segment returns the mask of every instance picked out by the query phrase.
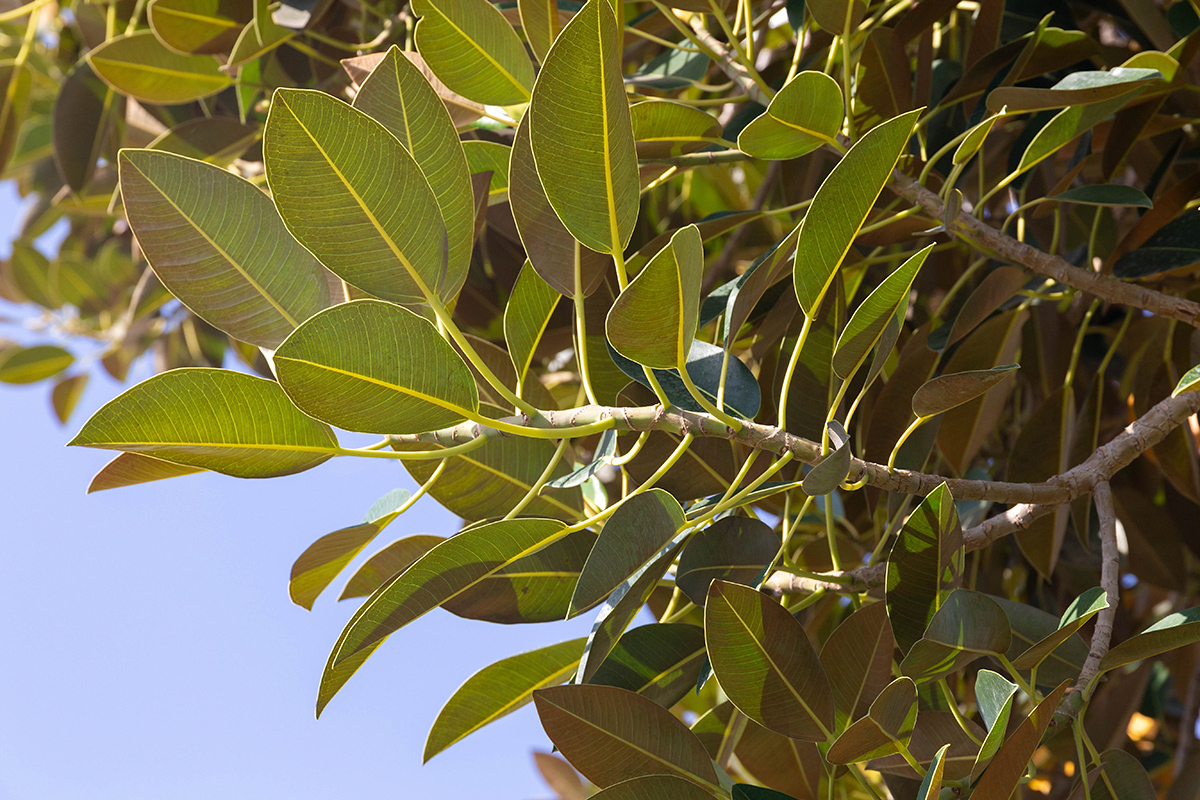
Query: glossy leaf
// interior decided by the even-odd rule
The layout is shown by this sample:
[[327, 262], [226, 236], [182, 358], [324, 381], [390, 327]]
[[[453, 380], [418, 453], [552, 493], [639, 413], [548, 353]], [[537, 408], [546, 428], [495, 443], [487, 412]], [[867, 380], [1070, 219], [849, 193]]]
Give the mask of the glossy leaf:
[[370, 595], [387, 582], [400, 574], [418, 559], [438, 544], [446, 540], [442, 537], [430, 535], [414, 535], [397, 540], [373, 555], [363, 563], [347, 583], [338, 599], [343, 600], [356, 597], [365, 597]]
[[987, 137], [994, 125], [1006, 111], [1003, 107], [996, 115], [990, 116], [973, 126], [956, 149], [952, 158], [954, 165], [966, 164], [977, 153], [981, 150]]
[[1186, 211], [1183, 215], [1162, 227], [1137, 248], [1122, 255], [1113, 265], [1113, 276], [1126, 279], [1146, 277], [1200, 263], [1200, 235], [1197, 231], [1200, 214], [1195, 211]]
[[789, 159], [799, 157], [835, 139], [843, 124], [844, 110], [842, 94], [838, 84], [828, 76], [818, 71], [802, 71], [780, 89], [769, 105], [766, 112], [753, 120], [739, 133], [738, 148], [754, 158], [777, 159]]
[[888, 121], [874, 128], [861, 138], [837, 164], [814, 196], [799, 235], [793, 277], [797, 297], [804, 312], [811, 318], [815, 315], [833, 278], [907, 143], [919, 112], [914, 111]]
[[223, 2], [219, 0], [154, 0], [149, 5], [147, 11], [149, 23], [155, 34], [167, 47], [180, 53], [199, 54], [227, 53], [234, 46], [242, 28], [252, 20], [252, 4]]
[[917, 717], [917, 689], [912, 680], [902, 676], [889, 684], [872, 703], [867, 715], [849, 726], [830, 747], [827, 757], [831, 764], [846, 764], [885, 756], [899, 751], [901, 747], [907, 748]]
[[947, 744], [940, 747], [918, 789], [916, 800], [935, 800], [939, 798], [944, 775], [945, 757], [951, 745]]
[[323, 266], [289, 234], [270, 199], [254, 185], [225, 170], [181, 156], [148, 150], [123, 150], [120, 157], [121, 187], [127, 217], [147, 258], [164, 285], [196, 314], [239, 340], [275, 349], [299, 324], [331, 303]]
[[710, 800], [713, 796], [711, 792], [689, 781], [668, 775], [648, 775], [617, 783], [591, 796], [596, 800]]
[[58, 346], [38, 345], [26, 348], [14, 348], [0, 354], [0, 382], [11, 384], [27, 384], [37, 382], [55, 376], [70, 367], [75, 361], [74, 356], [68, 351]]
[[1011, 114], [1098, 103], [1116, 98], [1132, 90], [1162, 80], [1162, 76], [1156, 70], [1118, 67], [1107, 71], [1093, 71], [1085, 70], [1073, 72], [1048, 89], [1009, 86], [995, 89], [988, 94], [987, 101], [988, 110], [994, 113], [1004, 107]]
[[1187, 645], [1200, 640], [1200, 607], [1193, 607], [1167, 616], [1133, 636], [1110, 649], [1101, 662], [1100, 669], [1104, 671], [1158, 655]]
[[1020, 669], [1029, 669], [1038, 665], [1056, 649], [1064, 641], [1075, 634], [1096, 614], [1108, 606], [1105, 590], [1094, 586], [1076, 598], [1062, 615], [1058, 629], [1029, 648], [1017, 658], [1013, 660], [1013, 664]]
[[722, 142], [720, 122], [716, 118], [699, 108], [664, 100], [650, 100], [634, 104], [630, 109], [632, 126], [638, 157], [644, 159], [673, 157], [697, 151]]
[[668, 543], [673, 539], [685, 523], [684, 513], [678, 502], [668, 492], [655, 488], [628, 498], [607, 520], [580, 576], [571, 604], [570, 616], [574, 616], [607, 596], [631, 575], [644, 566]]
[[533, 698], [533, 691], [562, 684], [575, 671], [585, 640], [575, 639], [503, 659], [475, 673], [459, 688], [440, 711], [428, 735], [423, 757], [425, 762], [475, 731], [529, 703]]
[[938, 679], [954, 672], [983, 655], [1003, 655], [1010, 647], [1012, 638], [1007, 618], [1002, 609], [985, 594], [958, 588], [947, 597], [930, 622], [922, 638], [914, 644], [900, 664], [901, 673], [923, 682]]
[[1017, 685], [1010, 682], [999, 674], [982, 668], [976, 675], [975, 688], [976, 701], [980, 714], [988, 729], [988, 733], [981, 746], [971, 773], [972, 780], [977, 779], [1004, 742], [1018, 689]]
[[835, 702], [835, 718], [839, 729], [844, 729], [850, 722], [866, 713], [869, 706], [890, 681], [894, 640], [884, 603], [871, 603], [849, 615], [831, 634], [820, 653], [820, 660], [829, 679]]
[[718, 790], [718, 779], [712, 763], [700, 742], [679, 720], [653, 701], [622, 689], [603, 686], [572, 685], [536, 691], [534, 697], [543, 728], [568, 761], [586, 777], [602, 788], [636, 777], [659, 774], [680, 778], [709, 791]]
[[748, 517], [730, 516], [718, 520], [692, 536], [682, 551], [675, 577], [676, 586], [698, 606], [705, 605], [710, 584], [716, 579], [751, 586], [774, 559], [780, 547], [780, 536], [765, 523]]
[[140, 484], [205, 471], [199, 468], [190, 467], [132, 452], [119, 454], [94, 476], [87, 490], [89, 494], [98, 491]]
[[681, 623], [659, 623], [632, 628], [623, 635], [589, 680], [589, 684], [614, 686], [634, 692], [652, 700], [665, 708], [670, 708], [694, 688], [706, 656], [704, 632], [699, 626]]
[[343, 429], [384, 434], [416, 433], [453, 425], [477, 414], [479, 403], [474, 381], [465, 363], [428, 321], [402, 307], [376, 300], [359, 300], [329, 308], [296, 330], [277, 350], [274, 360], [281, 386], [303, 411]]
[[982, 395], [1006, 380], [1019, 368], [1019, 364], [1008, 364], [985, 370], [976, 370], [942, 375], [932, 379], [920, 387], [913, 397], [912, 404], [914, 414], [920, 417], [934, 416], [967, 403]]
[[699, 230], [692, 224], [676, 232], [666, 247], [647, 264], [616, 300], [608, 315], [606, 329], [609, 342], [622, 355], [642, 365], [662, 369], [677, 368], [686, 362], [695, 335], [699, 314], [700, 292], [704, 266], [704, 254]]
[[[724, 410], [745, 419], [753, 419], [761, 404], [761, 389], [753, 374], [739, 358], [731, 356], [728, 361], [725, 379]], [[722, 374], [722, 366], [725, 361], [725, 350], [696, 338], [691, 345], [687, 365], [689, 377], [707, 399], [715, 405]], [[656, 370], [654, 375], [673, 405], [682, 409], [700, 412], [701, 408], [684, 385], [676, 370]], [[628, 377], [646, 386], [647, 379], [641, 366], [610, 349], [614, 362]]]
[[601, 253], [619, 253], [630, 240], [638, 212], [639, 183], [632, 125], [622, 79], [616, 43], [619, 32], [608, 0], [589, 0], [561, 33], [544, 61], [528, 112], [530, 119], [530, 143], [547, 199], [566, 229], [584, 245]]
[[749, 587], [713, 580], [705, 608], [705, 632], [713, 671], [726, 694], [742, 713], [770, 730], [788, 737], [808, 741], [826, 741], [834, 720], [834, 701], [828, 678], [802, 626], [774, 600]]
[[129, 389], [98, 410], [69, 444], [145, 454], [186, 466], [212, 470], [236, 477], [273, 477], [300, 472], [319, 465], [332, 456], [339, 445], [330, 428], [296, 410], [276, 382], [220, 369], [182, 369], [165, 372]]
[[1172, 393], [1172, 398], [1187, 392], [1200, 390], [1200, 364], [1188, 370], [1179, 381]]
[[453, 91], [482, 104], [506, 106], [528, 101], [535, 80], [532, 65], [516, 33], [497, 8], [484, 0], [414, 0], [413, 11], [420, 16], [416, 31], [417, 48], [433, 72]]
[[1045, 697], [1004, 743], [994, 757], [973, 790], [972, 796], [985, 800], [993, 798], [1008, 798], [1017, 788], [1026, 771], [1028, 763], [1050, 723], [1068, 686], [1064, 683]]
[[435, 295], [446, 301], [455, 293], [447, 278], [447, 237], [437, 199], [414, 157], [380, 123], [339, 100], [318, 91], [281, 89], [276, 92], [267, 121], [263, 144], [267, 178], [279, 213], [292, 234], [328, 268], [353, 285], [377, 297], [400, 303], [420, 303]]
[[1118, 184], [1103, 184], [1077, 187], [1049, 196], [1056, 201], [1099, 206], [1129, 206], [1145, 208], [1153, 208], [1153, 201], [1137, 188]]
[[601, 469], [612, 462], [617, 453], [617, 433], [612, 430], [607, 430], [601, 436], [591, 461], [587, 464], [578, 468], [566, 476], [549, 482], [545, 485], [550, 488], [568, 488], [582, 485], [590, 479]]
[[928, 625], [953, 591], [961, 585], [965, 556], [961, 529], [952, 497], [946, 485], [942, 484], [925, 498], [905, 524], [892, 549], [886, 568], [886, 606], [897, 646], [906, 654], [924, 634]]
[[827, 423], [831, 450], [803, 479], [801, 490], [810, 497], [815, 497], [828, 494], [836, 489], [846, 477], [849, 471], [852, 456], [849, 437], [844, 428], [835, 419]]
[[1057, 114], [1039, 130], [1022, 155], [1016, 171], [1022, 171], [1031, 167], [1058, 151], [1108, 117], [1114, 112], [1125, 106], [1143, 90], [1140, 86], [1128, 93], [1103, 102], [1087, 105], [1070, 106]]
[[148, 29], [114, 38], [88, 53], [87, 60], [97, 75], [119, 92], [142, 101], [159, 104], [174, 104], [190, 102], [217, 93], [232, 84], [231, 78], [220, 69], [220, 64], [211, 56], [184, 55], [168, 49]]

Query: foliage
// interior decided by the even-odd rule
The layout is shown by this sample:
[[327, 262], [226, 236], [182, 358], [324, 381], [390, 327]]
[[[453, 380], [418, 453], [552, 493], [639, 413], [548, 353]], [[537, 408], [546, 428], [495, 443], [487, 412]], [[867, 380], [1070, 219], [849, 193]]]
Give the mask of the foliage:
[[[934, 0], [412, 0], [32, 2], [0, 13], [0, 165], [31, 203], [0, 288], [39, 336], [0, 342], [0, 382], [50, 383], [54, 412], [68, 419], [95, 360], [118, 381], [148, 351], [161, 373], [116, 397], [83, 425], [73, 444], [118, 451], [91, 491], [215, 470], [236, 477], [282, 477], [342, 456], [402, 461], [421, 489], [388, 494], [361, 521], [319, 538], [293, 566], [291, 598], [306, 608], [411, 505], [427, 494], [465, 520], [460, 533], [403, 537], [372, 552], [340, 595], [366, 598], [334, 646], [318, 687], [318, 714], [392, 634], [434, 608], [493, 623], [527, 624], [592, 614], [592, 635], [506, 658], [468, 679], [433, 723], [425, 758], [530, 702], [563, 758], [539, 753], [538, 765], [561, 798], [599, 798], [825, 798], [1194, 797], [1200, 782], [1197, 559], [1200, 318], [1197, 138], [1200, 21], [1195, 0], [1056, 3]], [[383, 436], [375, 446], [343, 448], [334, 429]], [[34, 245], [56, 223], [67, 238], [50, 258]], [[643, 605], [659, 622], [629, 629]]]

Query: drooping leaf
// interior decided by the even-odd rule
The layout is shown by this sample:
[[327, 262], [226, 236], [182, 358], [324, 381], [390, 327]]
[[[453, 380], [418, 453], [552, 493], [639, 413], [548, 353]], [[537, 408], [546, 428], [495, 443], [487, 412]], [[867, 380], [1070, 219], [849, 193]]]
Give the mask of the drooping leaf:
[[218, 60], [206, 55], [183, 55], [166, 48], [149, 29], [114, 38], [88, 53], [87, 60], [97, 75], [119, 92], [144, 102], [160, 104], [174, 104], [190, 102], [217, 93], [232, 84], [231, 78], [221, 70]]
[[307, 548], [293, 564], [288, 589], [292, 602], [310, 611], [316, 599], [350, 561], [378, 535], [380, 528], [374, 524], [364, 523], [335, 531], [320, 538]]
[[[1075, 402], [1072, 387], [1061, 386], [1046, 397], [1044, 401], [1026, 420], [1010, 450], [1005, 478], [1013, 483], [1035, 483], [1047, 480], [1070, 467], [1070, 450], [1075, 424], [1074, 420]], [[1057, 507], [1052, 513], [1036, 520], [1024, 530], [1018, 531], [1015, 538], [1022, 553], [1039, 574], [1048, 578], [1054, 572], [1065, 535], [1070, 509], [1065, 505]]]
[[127, 390], [98, 410], [69, 444], [145, 454], [181, 465], [216, 471], [236, 477], [273, 477], [305, 471], [328, 460], [339, 447], [331, 428], [296, 410], [276, 382], [226, 370], [191, 368], [164, 372]]
[[1071, 106], [1060, 111], [1039, 130], [1021, 156], [1017, 171], [1023, 171], [1040, 162], [1083, 134], [1140, 95], [1144, 87], [1139, 87], [1123, 95], [1095, 104]]
[[1076, 598], [1062, 615], [1058, 629], [1029, 648], [1017, 658], [1013, 660], [1013, 664], [1020, 669], [1029, 669], [1038, 665], [1055, 650], [1063, 641], [1072, 636], [1098, 612], [1109, 606], [1105, 591], [1099, 587], [1093, 587]]
[[447, 300], [457, 291], [447, 281], [447, 236], [437, 199], [414, 157], [382, 125], [360, 111], [324, 93], [312, 90], [277, 89], [266, 124], [263, 145], [267, 177], [278, 212], [293, 235], [327, 267], [351, 284], [379, 298], [400, 303], [421, 303], [434, 296]]
[[534, 758], [535, 764], [543, 779], [559, 796], [559, 800], [587, 800], [588, 794], [584, 787], [582, 777], [566, 761], [559, 756], [534, 750]]
[[1158, 655], [1200, 640], [1200, 607], [1193, 607], [1167, 616], [1142, 631], [1110, 649], [1101, 662], [1100, 669], [1104, 671]]
[[995, 115], [989, 116], [972, 127], [955, 150], [952, 159], [953, 165], [966, 164], [977, 153], [981, 150], [988, 135], [1006, 109], [1002, 109]]
[[53, 130], [55, 160], [61, 174], [69, 187], [78, 194], [83, 192], [91, 180], [100, 157], [107, 153], [116, 138], [115, 124], [124, 102], [112, 89], [95, 75], [87, 61], [81, 61], [68, 74], [62, 84], [55, 102]]
[[981, 716], [988, 728], [988, 733], [981, 746], [971, 773], [972, 780], [977, 779], [1004, 742], [1018, 687], [993, 671], [982, 669], [976, 675], [975, 690], [976, 702]]
[[871, 603], [853, 613], [835, 629], [821, 650], [820, 659], [830, 682], [835, 702], [835, 719], [840, 730], [866, 712], [869, 706], [890, 681], [894, 639], [884, 603]]
[[127, 217], [152, 268], [166, 287], [199, 316], [237, 339], [274, 349], [303, 321], [330, 304], [323, 266], [289, 234], [270, 199], [254, 185], [225, 170], [205, 163], [164, 152], [126, 149], [120, 155], [121, 189]]
[[924, 634], [931, 621], [953, 591], [961, 585], [965, 556], [961, 528], [952, 497], [946, 485], [942, 484], [925, 498], [905, 524], [893, 547], [887, 563], [886, 580], [886, 606], [897, 646], [906, 654]]
[[228, 53], [236, 42], [242, 28], [251, 21], [253, 8], [251, 3], [231, 3], [218, 0], [153, 0], [147, 8], [148, 20], [155, 34], [169, 49], [188, 54], [207, 54]]
[[528, 101], [534, 82], [533, 67], [516, 33], [497, 8], [484, 0], [414, 0], [413, 11], [420, 16], [416, 30], [417, 48], [433, 72], [453, 91], [484, 105], [508, 106]]
[[363, 563], [347, 583], [338, 599], [343, 600], [351, 598], [369, 596], [390, 579], [400, 574], [418, 559], [438, 544], [445, 541], [444, 537], [429, 535], [414, 535], [397, 540], [373, 555]]
[[[1043, 610], [1027, 604], [1015, 602], [1002, 597], [992, 596], [993, 600], [1005, 611], [1012, 633], [1012, 645], [1006, 655], [1011, 661], [1037, 642], [1053, 634], [1059, 628], [1059, 619]], [[1037, 677], [1040, 686], [1052, 686], [1064, 680], [1073, 680], [1077, 678], [1088, 655], [1088, 646], [1079, 636], [1071, 636], [1064, 641], [1039, 666]]]
[[93, 492], [150, 482], [205, 471], [199, 468], [181, 465], [137, 453], [120, 453], [94, 476], [87, 490], [89, 494]]
[[606, 329], [609, 342], [622, 355], [642, 365], [662, 369], [672, 369], [686, 363], [695, 335], [699, 314], [700, 293], [704, 264], [703, 247], [699, 231], [693, 224], [676, 231], [666, 247], [650, 261], [618, 297], [608, 315]]
[[971, 794], [984, 800], [992, 798], [1007, 798], [1016, 790], [1021, 779], [1025, 774], [1029, 760], [1040, 742], [1054, 715], [1069, 684], [1064, 682], [1042, 700], [1031, 713], [1006, 740], [993, 758]]
[[607, 430], [602, 434], [591, 461], [587, 464], [575, 470], [566, 476], [547, 483], [547, 487], [554, 488], [567, 488], [579, 486], [585, 483], [601, 469], [612, 461], [616, 455], [617, 435], [614, 430]]
[[11, 384], [27, 384], [37, 382], [55, 376], [70, 367], [76, 359], [69, 351], [57, 346], [45, 345], [37, 345], [26, 348], [12, 348], [0, 354], [0, 382]]
[[666, 708], [670, 708], [694, 688], [706, 655], [704, 632], [699, 626], [681, 623], [661, 623], [632, 628], [623, 635], [589, 680], [589, 684], [614, 686], [632, 691], [650, 699]]
[[805, 476], [800, 489], [811, 498], [828, 494], [836, 489], [846, 477], [849, 471], [852, 455], [848, 434], [839, 422], [832, 420], [826, 424], [832, 450]]
[[[769, 788], [759, 791], [776, 793], [752, 795], [767, 800], [776, 800], [780, 793], [803, 800], [818, 800], [820, 782], [824, 772], [823, 760], [816, 744], [787, 738], [764, 728], [751, 720], [745, 720], [745, 725], [733, 751], [741, 765], [753, 778]], [[734, 731], [732, 723], [735, 714], [740, 715], [729, 702], [725, 701], [705, 713], [692, 725], [692, 730], [701, 740], [710, 756], [716, 759]]]
[[86, 372], [81, 374], [65, 377], [56, 382], [51, 394], [51, 403], [56, 417], [62, 425], [66, 423], [76, 407], [90, 378]]
[[1010, 648], [1012, 638], [1007, 618], [1002, 609], [985, 594], [964, 589], [956, 589], [946, 598], [933, 617], [923, 635], [910, 649], [900, 665], [901, 673], [922, 682], [935, 680], [950, 674], [983, 655], [1002, 655]]
[[2, 89], [3, 99], [0, 105], [0, 171], [4, 170], [14, 153], [30, 107], [31, 97], [32, 75], [30, 70], [22, 65], [10, 64], [0, 68], [0, 85]]
[[789, 159], [798, 157], [834, 140], [843, 125], [844, 109], [841, 91], [837, 83], [824, 73], [815, 71], [801, 71], [781, 88], [768, 106], [767, 111], [750, 122], [738, 135], [738, 148], [752, 157], [768, 159]]
[[479, 403], [476, 385], [464, 361], [428, 321], [400, 306], [374, 300], [359, 300], [328, 308], [297, 329], [276, 351], [275, 364], [281, 386], [303, 411], [344, 429], [384, 434], [416, 433], [453, 425], [477, 414]]
[[362, 605], [348, 623], [334, 648], [331, 663], [335, 666], [386, 637], [436, 607], [450, 600], [493, 573], [559, 538], [565, 525], [556, 519], [520, 518], [489, 523], [465, 531], [436, 546], [419, 559], [394, 581], [383, 586]]
[[425, 762], [475, 731], [529, 703], [533, 698], [534, 691], [563, 683], [575, 671], [585, 641], [582, 637], [500, 660], [472, 675], [443, 706], [428, 735], [423, 756]]
[[721, 124], [716, 118], [699, 108], [665, 100], [650, 100], [634, 104], [630, 109], [632, 126], [638, 157], [644, 159], [673, 157], [697, 151], [721, 142]]
[[750, 587], [713, 580], [705, 607], [705, 632], [713, 671], [726, 694], [743, 714], [767, 728], [788, 737], [808, 741], [826, 741], [834, 720], [834, 702], [829, 680], [802, 626], [775, 601]]
[[522, 30], [532, 50], [539, 61], [544, 61], [549, 50], [562, 28], [559, 11], [556, 0], [518, 0], [518, 8]]
[[912, 405], [914, 414], [921, 417], [933, 416], [962, 405], [982, 395], [1006, 380], [1019, 368], [1019, 364], [1008, 364], [985, 370], [976, 370], [942, 375], [932, 379], [921, 386], [913, 396]]
[[919, 112], [914, 111], [888, 121], [874, 128], [861, 138], [837, 164], [818, 190], [812, 201], [799, 234], [793, 276], [796, 294], [802, 309], [810, 318], [815, 315], [834, 276], [908, 141]]
[[848, 379], [858, 370], [882, 335], [887, 324], [897, 313], [899, 309], [907, 304], [912, 283], [934, 245], [929, 245], [909, 258], [883, 281], [863, 302], [855, 311], [840, 335], [834, 348], [833, 367], [840, 378]]
[[1048, 89], [1008, 86], [995, 89], [987, 95], [987, 109], [996, 114], [1003, 106], [1011, 114], [1099, 103], [1119, 97], [1136, 88], [1147, 86], [1162, 79], [1162, 75], [1155, 70], [1118, 67], [1107, 71], [1093, 71], [1085, 70], [1073, 72]]
[[1137, 188], [1118, 184], [1103, 184], [1072, 188], [1049, 197], [1062, 202], [1101, 206], [1129, 206], [1145, 208], [1153, 208], [1153, 201]]
[[1126, 279], [1147, 277], [1172, 270], [1190, 266], [1200, 261], [1200, 235], [1197, 231], [1200, 214], [1195, 211], [1187, 211], [1183, 215], [1162, 227], [1137, 248], [1122, 255], [1113, 265], [1113, 276]]
[[668, 775], [682, 779], [711, 792], [720, 788], [712, 763], [699, 740], [672, 714], [652, 701], [627, 690], [607, 686], [571, 685], [535, 691], [534, 698], [543, 727], [561, 752], [584, 776], [602, 788], [627, 780], [648, 775]]
[[703, 606], [706, 601], [710, 584], [716, 579], [750, 586], [774, 559], [780, 547], [780, 536], [765, 523], [748, 517], [732, 516], [719, 519], [690, 538], [681, 555], [675, 578], [677, 587], [698, 606]]
[[530, 119], [530, 145], [547, 199], [566, 229], [585, 246], [602, 253], [619, 253], [630, 240], [638, 212], [639, 183], [632, 125], [622, 79], [616, 43], [619, 32], [608, 0], [589, 0], [561, 33], [544, 61], [528, 112]]
[[829, 749], [827, 756], [830, 763], [845, 764], [886, 756], [899, 751], [900, 747], [907, 747], [917, 719], [917, 686], [908, 677], [900, 677], [888, 685], [872, 703], [867, 715], [850, 725], [838, 738]]
[[[739, 358], [730, 355], [725, 376], [724, 410], [745, 419], [753, 419], [761, 404], [761, 389], [753, 374]], [[687, 365], [689, 377], [710, 402], [716, 403], [726, 353], [723, 349], [696, 338], [691, 345]], [[703, 410], [688, 391], [676, 370], [656, 370], [654, 375], [670, 401], [675, 407], [698, 412]], [[648, 384], [643, 368], [610, 348], [609, 353], [618, 367], [630, 378], [644, 385]]]

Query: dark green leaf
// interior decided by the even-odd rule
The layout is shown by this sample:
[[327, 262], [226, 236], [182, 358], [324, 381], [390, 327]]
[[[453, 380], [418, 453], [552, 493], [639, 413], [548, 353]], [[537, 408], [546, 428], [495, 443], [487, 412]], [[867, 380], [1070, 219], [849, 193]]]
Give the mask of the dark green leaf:
[[876, 602], [865, 606], [852, 614], [833, 631], [820, 653], [820, 660], [829, 678], [835, 701], [835, 717], [838, 729], [843, 729], [853, 720], [865, 714], [869, 706], [891, 679], [891, 671], [894, 640], [885, 604]]
[[832, 450], [806, 475], [801, 485], [802, 492], [811, 497], [826, 495], [834, 491], [846, 477], [849, 471], [852, 455], [850, 447], [849, 436], [843, 427], [835, 419], [827, 423]]
[[1134, 89], [1162, 80], [1162, 75], [1155, 70], [1123, 68], [1119, 67], [1106, 71], [1081, 71], [1073, 72], [1048, 89], [1009, 86], [995, 89], [987, 95], [987, 109], [994, 113], [1007, 106], [1007, 113], [1011, 114], [1098, 103], [1116, 98]]
[[1105, 184], [1077, 187], [1049, 196], [1056, 201], [1101, 206], [1129, 206], [1145, 208], [1153, 208], [1153, 201], [1140, 190], [1133, 187], [1116, 184]]
[[849, 726], [830, 747], [827, 757], [831, 764], [846, 764], [886, 756], [899, 751], [901, 747], [907, 748], [917, 717], [917, 689], [912, 680], [902, 676], [889, 684], [872, 703], [867, 715]]
[[1200, 607], [1193, 607], [1180, 612], [1172, 613], [1150, 626], [1140, 633], [1111, 648], [1100, 664], [1100, 669], [1104, 671], [1155, 656], [1187, 645], [1200, 640]]
[[[739, 358], [730, 354], [725, 379], [724, 410], [745, 419], [753, 419], [761, 404], [761, 389], [753, 374]], [[689, 376], [707, 399], [715, 405], [726, 354], [722, 348], [697, 339], [691, 343], [687, 367]], [[682, 409], [700, 412], [701, 408], [688, 391], [676, 370], [656, 370], [654, 375], [673, 405]], [[640, 365], [624, 357], [610, 346], [609, 353], [618, 367], [630, 378], [644, 385], [649, 385], [644, 372]]]
[[667, 708], [671, 707], [695, 687], [706, 654], [704, 632], [699, 626], [680, 623], [661, 623], [636, 627], [626, 632], [589, 680], [589, 684], [614, 686], [638, 693]]
[[698, 606], [705, 605], [710, 583], [716, 579], [747, 585], [753, 584], [777, 555], [780, 545], [780, 536], [765, 523], [748, 517], [730, 516], [716, 521], [690, 538], [681, 555], [675, 578], [677, 587]]
[[1012, 639], [1008, 621], [1002, 609], [985, 594], [963, 589], [955, 589], [945, 600], [935, 614], [922, 638], [914, 644], [900, 664], [901, 673], [923, 682], [938, 679], [954, 672], [983, 655], [1002, 655], [1009, 649]]
[[1100, 587], [1093, 587], [1082, 594], [1070, 604], [1060, 620], [1058, 629], [1029, 648], [1012, 662], [1019, 669], [1030, 669], [1038, 665], [1055, 650], [1063, 641], [1072, 636], [1097, 613], [1108, 606], [1106, 594]]
[[1172, 270], [1190, 266], [1200, 261], [1200, 211], [1184, 211], [1182, 216], [1168, 223], [1147, 239], [1144, 244], [1118, 258], [1113, 267], [1113, 274], [1117, 277], [1127, 279], [1147, 277]]
[[603, 432], [591, 461], [587, 464], [575, 470], [566, 476], [547, 483], [547, 487], [556, 488], [567, 488], [579, 486], [585, 483], [602, 468], [611, 462], [616, 455], [617, 436], [615, 431], [610, 430]]

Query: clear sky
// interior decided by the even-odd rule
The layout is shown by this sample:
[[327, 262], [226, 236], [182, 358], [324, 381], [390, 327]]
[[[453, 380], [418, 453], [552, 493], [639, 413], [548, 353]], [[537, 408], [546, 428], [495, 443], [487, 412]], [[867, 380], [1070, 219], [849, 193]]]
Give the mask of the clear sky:
[[[534, 771], [531, 750], [550, 748], [531, 705], [486, 728], [421, 766], [424, 738], [440, 707], [471, 673], [503, 657], [586, 634], [592, 619], [533, 626], [501, 626], [458, 619], [438, 609], [392, 637], [315, 720], [313, 710], [321, 667], [356, 601], [334, 603], [340, 580], [307, 612], [288, 601], [287, 580], [292, 562], [316, 537], [359, 521], [368, 507], [389, 489], [416, 486], [399, 464], [340, 458], [299, 476], [255, 482], [205, 473], [86, 496], [89, 479], [113, 454], [64, 446], [88, 415], [124, 388], [96, 370], [72, 422], [61, 428], [50, 411], [47, 386], [0, 387], [0, 496], [5, 501], [0, 547], [0, 795], [3, 800], [185, 800], [354, 797], [443, 798], [545, 798], [553, 796]], [[367, 553], [403, 535], [455, 532], [459, 521], [428, 498], [395, 521]], [[0, 252], [7, 253], [17, 213], [13, 187], [0, 183]], [[130, 384], [151, 374], [146, 363], [131, 372]]]

